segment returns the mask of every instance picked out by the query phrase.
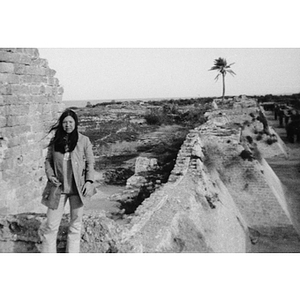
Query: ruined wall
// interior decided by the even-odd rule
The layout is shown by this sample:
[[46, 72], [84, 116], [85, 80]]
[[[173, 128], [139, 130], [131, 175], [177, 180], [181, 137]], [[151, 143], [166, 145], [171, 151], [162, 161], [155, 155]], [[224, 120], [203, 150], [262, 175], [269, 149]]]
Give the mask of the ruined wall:
[[[246, 99], [239, 101], [236, 99], [233, 103], [233, 109], [222, 109], [209, 113], [208, 122], [199, 128], [200, 137], [204, 142], [207, 154], [217, 170], [244, 217], [249, 227], [258, 229], [261, 231], [271, 232], [275, 227], [287, 227], [292, 226], [292, 220], [287, 208], [287, 204], [281, 183], [277, 176], [269, 166], [265, 159], [271, 157], [287, 157], [286, 147], [280, 138], [272, 128], [268, 128], [270, 135], [263, 133], [263, 126], [261, 122], [257, 120], [260, 109], [254, 99]], [[240, 153], [245, 150], [252, 152], [252, 158], [242, 159]], [[227, 117], [220, 122], [220, 114]], [[235, 124], [238, 129], [235, 133], [232, 130]], [[271, 136], [277, 142], [269, 143]], [[214, 127], [215, 134], [211, 131]]]
[[[177, 157], [175, 166], [167, 184], [150, 196], [136, 211], [136, 216], [132, 221], [133, 226], [125, 236], [125, 240], [131, 244], [133, 252], [252, 252], [259, 236], [286, 235], [294, 238], [298, 236], [288, 211], [285, 195], [279, 179], [263, 157], [286, 156], [284, 145], [280, 139], [273, 130], [269, 128], [271, 135], [275, 135], [277, 141], [271, 144], [267, 143], [270, 135], [261, 133], [263, 127], [261, 123], [257, 121], [258, 109], [256, 101], [252, 99], [236, 100], [227, 107], [213, 110], [207, 113], [207, 122], [189, 133]], [[245, 151], [248, 156], [242, 156]], [[262, 137], [257, 138], [260, 133]]]
[[176, 161], [176, 165], [167, 184], [153, 194], [137, 209], [135, 217], [132, 221], [133, 226], [124, 236], [124, 241], [132, 245], [131, 252], [246, 252], [250, 251], [251, 244], [247, 225], [223, 182], [221, 181], [217, 172], [209, 172], [204, 163], [203, 144], [197, 131], [191, 131], [184, 142]]
[[240, 211], [244, 217], [249, 227], [270, 232], [274, 227], [287, 226], [291, 225], [291, 221], [284, 206], [283, 194], [280, 190], [281, 183], [272, 169], [268, 168], [268, 164], [263, 157], [250, 159], [243, 159], [240, 155], [244, 148], [241, 143], [236, 143], [239, 134], [232, 135], [230, 131], [227, 136], [225, 134], [218, 136], [214, 136], [207, 130], [200, 131], [201, 138], [204, 142], [204, 147], [206, 154], [206, 164], [212, 169], [216, 169]]
[[0, 214], [6, 214], [38, 211], [43, 209], [40, 203], [41, 191], [45, 184], [44, 159], [46, 143], [50, 140], [45, 137], [50, 125], [54, 123], [65, 105], [61, 104], [63, 89], [59, 84], [58, 79], [54, 77], [56, 72], [48, 66], [47, 60], [39, 57], [38, 49], [25, 48], [20, 49], [0, 48], [0, 192]]

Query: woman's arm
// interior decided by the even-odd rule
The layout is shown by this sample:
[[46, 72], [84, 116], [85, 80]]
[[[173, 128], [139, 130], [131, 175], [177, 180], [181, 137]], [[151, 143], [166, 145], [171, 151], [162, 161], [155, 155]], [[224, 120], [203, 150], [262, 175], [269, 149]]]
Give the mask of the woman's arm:
[[89, 139], [90, 138], [86, 138], [85, 148], [84, 149], [86, 160], [86, 164], [85, 169], [86, 167], [85, 178], [85, 183], [82, 188], [82, 192], [84, 196], [90, 195], [94, 195], [92, 194], [96, 193], [95, 189], [92, 184], [93, 184], [94, 180], [94, 157], [92, 147], [92, 145]]
[[48, 146], [47, 155], [46, 154], [45, 165], [45, 169], [46, 175], [49, 181], [50, 181], [55, 185], [59, 185], [61, 184], [57, 178], [56, 178], [54, 170], [53, 153], [53, 146]]
[[52, 146], [48, 146], [47, 153], [45, 161], [45, 170], [47, 178], [50, 180], [51, 177], [54, 176], [55, 176], [54, 170], [53, 155], [53, 148]]
[[85, 181], [91, 181], [92, 184], [94, 180], [94, 164], [95, 162], [92, 148], [92, 144], [89, 139], [90, 138], [86, 138], [85, 152], [86, 162], [86, 168]]

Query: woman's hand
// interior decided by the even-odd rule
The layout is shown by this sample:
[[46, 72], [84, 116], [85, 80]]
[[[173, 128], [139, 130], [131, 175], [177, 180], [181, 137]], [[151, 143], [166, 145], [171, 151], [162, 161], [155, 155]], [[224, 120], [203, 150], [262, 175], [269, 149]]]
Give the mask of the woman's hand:
[[49, 179], [53, 185], [54, 184], [56, 186], [62, 185], [61, 184], [58, 179], [54, 176], [51, 176]]
[[82, 188], [82, 192], [83, 196], [86, 196], [90, 194], [92, 187], [92, 183], [89, 181], [87, 181]]

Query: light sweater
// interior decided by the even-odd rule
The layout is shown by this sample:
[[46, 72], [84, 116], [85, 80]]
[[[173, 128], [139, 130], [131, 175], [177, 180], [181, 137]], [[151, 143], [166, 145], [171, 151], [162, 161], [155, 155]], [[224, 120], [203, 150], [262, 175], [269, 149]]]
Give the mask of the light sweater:
[[67, 194], [78, 194], [74, 178], [73, 169], [72, 171], [71, 157], [70, 152], [65, 152], [67, 153], [63, 154], [63, 186], [62, 193]]

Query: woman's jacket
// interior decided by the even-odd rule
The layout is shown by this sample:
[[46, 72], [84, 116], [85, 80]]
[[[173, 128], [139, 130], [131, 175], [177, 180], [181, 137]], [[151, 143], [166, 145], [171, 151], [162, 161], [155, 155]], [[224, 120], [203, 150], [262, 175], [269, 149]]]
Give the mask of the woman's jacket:
[[[80, 198], [83, 203], [96, 193], [96, 190], [93, 186], [92, 192], [86, 196], [83, 196], [82, 192], [82, 188], [86, 181], [94, 181], [94, 157], [91, 143], [88, 137], [78, 132], [78, 141], [76, 146], [71, 153], [71, 163], [76, 187]], [[63, 155], [59, 152], [54, 151], [54, 145], [49, 146], [45, 162], [45, 168], [46, 174], [48, 181], [47, 185], [43, 193], [42, 202], [44, 205], [55, 210], [58, 206], [61, 190], [61, 186], [55, 187], [49, 181], [50, 177], [55, 176], [60, 182], [64, 182], [61, 174], [63, 174]]]

